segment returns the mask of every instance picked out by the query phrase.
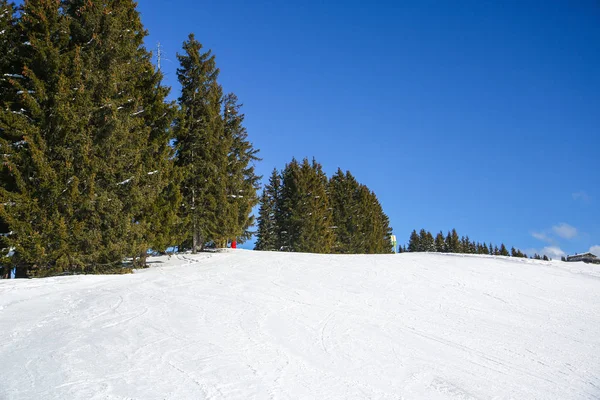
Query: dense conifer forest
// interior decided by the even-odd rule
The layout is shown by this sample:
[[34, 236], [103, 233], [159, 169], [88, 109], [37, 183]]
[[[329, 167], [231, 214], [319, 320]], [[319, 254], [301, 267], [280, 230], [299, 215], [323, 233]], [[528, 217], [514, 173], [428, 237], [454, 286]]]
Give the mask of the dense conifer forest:
[[[499, 246], [492, 243], [482, 243], [471, 240], [468, 236], [459, 236], [456, 230], [448, 231], [446, 235], [441, 231], [434, 236], [428, 230], [422, 229], [418, 233], [414, 229], [410, 235], [407, 246], [399, 245], [399, 252], [430, 252], [451, 253], [474, 254], [504, 256], [508, 256], [522, 258], [529, 258], [522, 251], [513, 247], [509, 251], [503, 242]], [[549, 261], [549, 258], [545, 255], [538, 255], [537, 253], [530, 257], [534, 259]]]
[[[255, 148], [246, 131], [241, 102], [233, 92], [225, 92], [221, 84], [215, 55], [190, 34], [179, 50], [177, 76], [182, 91], [176, 101], [167, 101], [171, 89], [163, 84], [161, 71], [152, 63], [152, 54], [143, 44], [147, 35], [134, 1], [28, 0], [18, 6], [5, 0], [0, 0], [0, 202], [0, 276], [6, 276], [9, 268], [17, 267], [19, 276], [35, 276], [81, 273], [119, 273], [145, 266], [149, 254], [166, 252], [170, 249], [201, 251], [208, 245], [224, 248], [230, 240], [243, 242], [253, 237], [254, 207], [259, 205], [255, 249], [265, 250], [347, 254], [392, 253], [390, 222], [373, 191], [339, 168], [329, 179], [316, 159], [291, 160], [281, 171], [274, 169], [259, 197], [261, 177], [255, 170], [259, 150]], [[412, 232], [408, 245], [398, 250], [504, 255], [527, 257], [519, 250], [460, 238], [455, 230], [435, 235], [424, 230]]]
[[[178, 54], [177, 77], [182, 90], [176, 102], [166, 100], [171, 89], [163, 85], [161, 71], [151, 62], [152, 54], [143, 44], [147, 35], [134, 1], [28, 0], [18, 6], [5, 0], [0, 0], [0, 145], [2, 161], [0, 175], [0, 276], [7, 276], [8, 269], [16, 267], [20, 276], [43, 276], [79, 273], [120, 273], [145, 266], [147, 255], [171, 249], [201, 251], [208, 245], [224, 248], [229, 241], [243, 242], [252, 237], [255, 222], [252, 210], [259, 202], [260, 177], [254, 169], [259, 156], [246, 131], [241, 102], [234, 93], [223, 91], [215, 55], [190, 34]], [[274, 173], [262, 196], [257, 248], [328, 253], [370, 253], [391, 251], [389, 222], [374, 194], [350, 175], [339, 172], [329, 181], [317, 162], [293, 161], [280, 174]]]
[[177, 103], [166, 101], [170, 88], [163, 86], [161, 72], [151, 63], [151, 54], [144, 46], [145, 31], [134, 1], [28, 0], [19, 6], [0, 0], [0, 144], [2, 163], [0, 174], [0, 218], [2, 265], [18, 266], [20, 272], [35, 276], [70, 273], [124, 272], [124, 259], [131, 268], [143, 266], [149, 251], [162, 252], [173, 246], [200, 251], [207, 242], [222, 246], [228, 239], [242, 241], [249, 237], [253, 219], [251, 211], [258, 201], [259, 179], [254, 169], [258, 151], [248, 139], [240, 102], [234, 93], [223, 93], [215, 56], [190, 35], [179, 54], [178, 78], [182, 88]]
[[344, 173], [340, 168], [329, 180], [317, 161], [304, 159], [301, 163], [294, 159], [281, 171], [273, 171], [260, 199], [257, 239], [255, 249], [323, 253], [358, 254], [391, 253], [393, 248], [390, 238], [392, 231], [389, 222], [375, 194], [364, 185], [360, 184], [349, 171]]

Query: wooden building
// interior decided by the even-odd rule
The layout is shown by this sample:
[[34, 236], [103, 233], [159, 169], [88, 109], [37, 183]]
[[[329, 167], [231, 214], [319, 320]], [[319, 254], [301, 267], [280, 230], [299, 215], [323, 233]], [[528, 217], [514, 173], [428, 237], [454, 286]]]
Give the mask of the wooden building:
[[576, 254], [575, 255], [567, 256], [566, 260], [569, 262], [575, 262], [582, 261], [586, 263], [591, 263], [600, 264], [600, 258], [599, 258], [595, 255], [589, 252], [586, 253]]

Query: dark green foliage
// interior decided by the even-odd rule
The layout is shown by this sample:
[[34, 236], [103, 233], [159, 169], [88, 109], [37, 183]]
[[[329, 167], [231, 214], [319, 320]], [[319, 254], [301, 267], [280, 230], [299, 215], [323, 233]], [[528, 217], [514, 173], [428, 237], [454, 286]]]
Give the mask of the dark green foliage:
[[320, 165], [313, 160], [312, 164], [305, 158], [301, 165], [294, 159], [285, 167], [282, 173], [282, 188], [279, 208], [278, 229], [282, 247], [287, 251], [325, 253], [331, 252], [334, 240], [333, 229], [333, 215], [327, 194], [327, 179]]
[[349, 172], [344, 173], [339, 169], [329, 181], [322, 170], [321, 165], [314, 160], [310, 162], [305, 158], [301, 164], [294, 159], [279, 173], [274, 170], [261, 198], [258, 221], [258, 228], [256, 250], [278, 250], [323, 253], [343, 253], [347, 254], [366, 253], [389, 253], [393, 250], [390, 239], [391, 231], [388, 217], [384, 214], [380, 204], [375, 195], [366, 186], [359, 184]]
[[222, 89], [217, 80], [219, 74], [214, 55], [209, 51], [203, 53], [201, 43], [191, 34], [183, 46], [183, 53], [178, 55], [180, 66], [177, 72], [182, 91], [179, 101], [181, 110], [175, 124], [176, 150], [175, 163], [182, 174], [181, 188], [183, 203], [180, 213], [183, 228], [193, 252], [203, 248], [205, 243], [210, 241], [223, 248], [229, 240], [246, 241], [252, 234], [250, 227], [255, 223], [251, 211], [258, 202], [257, 192], [260, 177], [255, 174], [254, 163], [260, 159], [256, 155], [258, 151], [248, 139], [247, 131], [243, 125], [244, 117], [236, 95], [232, 93], [224, 96]]
[[215, 58], [210, 51], [202, 52], [202, 46], [191, 33], [188, 39], [183, 45], [184, 54], [177, 54], [181, 66], [177, 71], [178, 79], [182, 87], [179, 103], [181, 109], [175, 125], [176, 147], [177, 151], [176, 164], [183, 174], [181, 188], [184, 201], [181, 211], [185, 229], [191, 237], [193, 253], [202, 248], [205, 242], [217, 237], [220, 225], [225, 217], [223, 208], [227, 201], [226, 184], [228, 150], [231, 146], [231, 138], [224, 140], [224, 126], [221, 114], [222, 98], [222, 89], [217, 80], [219, 72], [216, 66]]
[[435, 252], [436, 250], [434, 239], [431, 233], [425, 230], [426, 229], [421, 229], [419, 235], [419, 241], [418, 250], [416, 251], [423, 252]]
[[446, 245], [444, 236], [442, 232], [441, 231], [436, 235], [435, 240], [435, 251], [440, 252], [446, 252]]
[[243, 125], [244, 115], [240, 111], [241, 107], [235, 94], [231, 93], [223, 98], [223, 105], [224, 136], [223, 141], [229, 145], [227, 160], [225, 183], [225, 190], [228, 202], [222, 204], [226, 207], [221, 211], [224, 217], [221, 225], [217, 230], [216, 241], [225, 242], [229, 239], [236, 239], [241, 243], [251, 237], [250, 227], [254, 224], [254, 218], [252, 214], [252, 209], [258, 202], [257, 191], [259, 187], [259, 181], [261, 177], [256, 175], [254, 163], [260, 159], [255, 155], [259, 152], [248, 139], [247, 131]]
[[279, 211], [278, 206], [280, 202], [281, 190], [281, 177], [275, 168], [270, 176], [269, 183], [264, 187], [260, 202], [258, 221], [257, 239], [255, 246], [255, 250], [279, 250], [281, 246], [281, 241], [279, 237], [278, 220]]
[[416, 230], [413, 230], [409, 238], [408, 247], [408, 251], [411, 252], [420, 252], [422, 247], [420, 243], [420, 238], [419, 234], [417, 234]]
[[353, 254], [386, 253], [390, 252], [392, 245], [390, 241], [391, 231], [388, 218], [383, 212], [381, 206], [374, 193], [369, 190], [365, 185], [359, 184], [349, 171], [344, 174], [339, 168], [329, 181], [329, 197], [332, 205], [335, 234], [334, 252], [339, 253]]
[[[19, 264], [39, 276], [61, 273], [114, 272], [124, 268], [123, 260], [131, 257], [133, 267], [143, 266], [149, 249], [161, 252], [183, 240], [193, 222], [197, 224], [194, 236], [198, 243], [236, 238], [241, 241], [249, 237], [259, 178], [254, 172], [257, 151], [248, 140], [237, 98], [232, 94], [223, 97], [217, 81], [218, 71], [210, 53], [200, 53], [201, 45], [191, 36], [185, 46], [178, 75], [182, 84], [181, 111], [177, 120], [177, 153], [169, 144], [177, 107], [164, 101], [170, 90], [161, 85], [161, 76], [151, 63], [151, 54], [142, 46], [146, 34], [133, 0], [109, 0], [102, 2], [29, 0], [24, 2], [19, 13], [5, 0], [0, 0], [0, 145], [3, 162], [0, 169], [0, 239], [4, 264]], [[15, 256], [6, 259], [9, 249]]]
[[408, 251], [413, 252], [433, 252], [431, 251], [441, 252], [490, 255], [498, 255], [518, 257], [527, 257], [521, 251], [513, 247], [510, 254], [503, 243], [500, 249], [494, 246], [490, 242], [489, 246], [485, 243], [474, 242], [467, 235], [460, 238], [456, 230], [449, 231], [445, 238], [441, 231], [433, 238], [432, 234], [424, 229], [421, 229], [419, 233], [415, 230], [412, 231], [409, 238]]

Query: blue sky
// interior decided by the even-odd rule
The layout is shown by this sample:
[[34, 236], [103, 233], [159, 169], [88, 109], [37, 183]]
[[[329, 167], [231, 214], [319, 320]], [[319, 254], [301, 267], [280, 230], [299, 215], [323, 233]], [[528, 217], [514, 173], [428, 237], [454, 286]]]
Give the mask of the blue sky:
[[148, 48], [160, 41], [167, 60], [163, 62], [166, 84], [173, 86], [172, 98], [177, 98], [176, 55], [190, 31], [216, 54], [224, 91], [234, 91], [244, 104], [248, 133], [263, 158], [257, 170], [266, 177], [274, 167], [281, 169], [291, 158], [316, 157], [330, 175], [340, 166], [376, 192], [400, 242], [406, 242], [412, 229], [446, 230], [454, 228], [476, 240], [513, 245], [529, 252], [544, 250], [549, 256], [586, 251], [600, 243], [600, 4], [596, 1], [505, 1], [325, 2], [321, 1], [287, 2], [214, 2], [141, 0], [139, 6], [145, 26], [149, 31]]

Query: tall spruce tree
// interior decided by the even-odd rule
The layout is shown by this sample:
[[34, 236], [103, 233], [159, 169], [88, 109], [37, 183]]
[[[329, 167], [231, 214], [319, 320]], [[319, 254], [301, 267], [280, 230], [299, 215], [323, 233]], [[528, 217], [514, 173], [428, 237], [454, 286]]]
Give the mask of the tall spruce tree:
[[420, 237], [414, 229], [410, 235], [408, 245], [408, 251], [411, 252], [417, 252], [421, 251]]
[[98, 256], [110, 262], [117, 262], [124, 254], [134, 258], [134, 264], [144, 265], [149, 247], [166, 247], [171, 232], [172, 206], [179, 200], [173, 194], [172, 149], [169, 145], [171, 123], [174, 117], [175, 107], [165, 101], [170, 89], [161, 85], [162, 77], [151, 62], [151, 53], [142, 45], [147, 32], [142, 25], [136, 3], [130, 0], [112, 0], [101, 2], [91, 2], [83, 0], [64, 1], [65, 12], [70, 18], [70, 30], [76, 68], [73, 74], [77, 79], [72, 87], [77, 106], [71, 110], [70, 118], [78, 125], [73, 124], [72, 131], [77, 132], [82, 141], [78, 144], [83, 150], [81, 175], [84, 181], [81, 194], [87, 207], [80, 215], [90, 214], [84, 229], [88, 240], [98, 242], [102, 251]]
[[330, 202], [333, 209], [333, 223], [335, 231], [335, 238], [333, 251], [337, 253], [348, 254], [359, 252], [359, 223], [358, 219], [359, 213], [359, 184], [348, 170], [345, 174], [339, 168], [329, 181], [329, 192]]
[[19, 42], [11, 86], [19, 97], [0, 116], [1, 129], [10, 136], [20, 139], [8, 166], [16, 189], [1, 191], [2, 204], [12, 205], [0, 209], [0, 213], [13, 231], [10, 245], [15, 248], [18, 262], [36, 268], [38, 274], [107, 270], [120, 265], [125, 257], [144, 257], [159, 226], [149, 229], [156, 197], [167, 182], [171, 151], [168, 142], [171, 107], [163, 102], [168, 90], [159, 84], [159, 77], [150, 62], [150, 54], [143, 47], [144, 30], [133, 1], [107, 1], [101, 4], [81, 1], [53, 1], [31, 0], [25, 2], [18, 26]]
[[177, 71], [178, 79], [182, 87], [179, 103], [181, 110], [175, 124], [176, 147], [177, 151], [176, 164], [183, 172], [182, 191], [184, 202], [181, 212], [193, 252], [203, 248], [205, 241], [222, 239], [223, 233], [219, 230], [227, 221], [226, 207], [228, 203], [227, 194], [228, 153], [232, 145], [231, 138], [225, 139], [223, 118], [221, 114], [222, 98], [222, 90], [217, 81], [219, 71], [216, 66], [215, 57], [210, 51], [202, 52], [202, 46], [191, 33], [183, 46], [183, 53], [177, 55], [181, 66]]
[[436, 235], [435, 240], [435, 251], [438, 252], [445, 252], [446, 250], [445, 242], [443, 233], [441, 231]]
[[[17, 57], [16, 51], [19, 42], [18, 37], [16, 13], [15, 5], [4, 0], [0, 0], [0, 49], [0, 89], [0, 146], [0, 152], [2, 159], [0, 166], [0, 187], [4, 191], [5, 195], [17, 191], [16, 183], [9, 168], [8, 160], [14, 151], [13, 146], [21, 140], [17, 132], [5, 129], [10, 125], [10, 121], [15, 118], [12, 113], [20, 110], [13, 105], [18, 97], [17, 92], [14, 88], [14, 79], [22, 76]], [[14, 260], [7, 256], [12, 253], [9, 245], [8, 236], [12, 235], [9, 225], [0, 212], [0, 278], [7, 277]]]
[[364, 185], [360, 185], [359, 190], [359, 212], [358, 237], [358, 247], [354, 253], [362, 253], [371, 254], [378, 253], [383, 254], [392, 252], [392, 247], [391, 238], [392, 230], [389, 224], [389, 219], [383, 210], [375, 194]]
[[258, 217], [257, 240], [255, 244], [255, 250], [279, 250], [282, 245], [279, 236], [279, 230], [277, 225], [280, 220], [277, 216], [281, 192], [281, 177], [275, 168], [269, 179], [269, 183], [265, 186], [261, 197]]
[[5, 173], [9, 180], [3, 182], [0, 192], [0, 214], [2, 219], [10, 228], [12, 234], [6, 237], [6, 244], [15, 250], [14, 262], [29, 266], [37, 266], [46, 269], [54, 265], [56, 261], [67, 254], [65, 218], [61, 214], [63, 205], [55, 183], [63, 173], [61, 154], [63, 149], [56, 146], [64, 134], [60, 124], [59, 108], [64, 90], [64, 83], [68, 81], [65, 70], [69, 66], [68, 23], [57, 2], [27, 1], [22, 8], [22, 15], [15, 28], [9, 27], [8, 33], [12, 33], [19, 37], [19, 43], [14, 43], [14, 53], [3, 64], [5, 82], [2, 86], [2, 108], [0, 112], [0, 147], [3, 151]]
[[327, 178], [320, 165], [313, 159], [312, 164], [305, 158], [299, 168], [296, 185], [298, 189], [298, 201], [292, 212], [292, 219], [296, 221], [299, 228], [292, 244], [294, 250], [300, 252], [330, 253], [333, 245], [333, 218], [327, 193]]
[[254, 224], [254, 217], [251, 210], [258, 202], [257, 191], [259, 187], [259, 181], [261, 177], [255, 174], [254, 163], [259, 160], [257, 156], [258, 151], [248, 139], [247, 131], [243, 125], [244, 115], [240, 111], [241, 107], [235, 94], [231, 93], [224, 97], [223, 102], [224, 140], [229, 146], [227, 164], [227, 172], [225, 189], [227, 198], [226, 206], [223, 212], [225, 219], [217, 231], [223, 243], [229, 239], [243, 242], [251, 237], [250, 227]]

